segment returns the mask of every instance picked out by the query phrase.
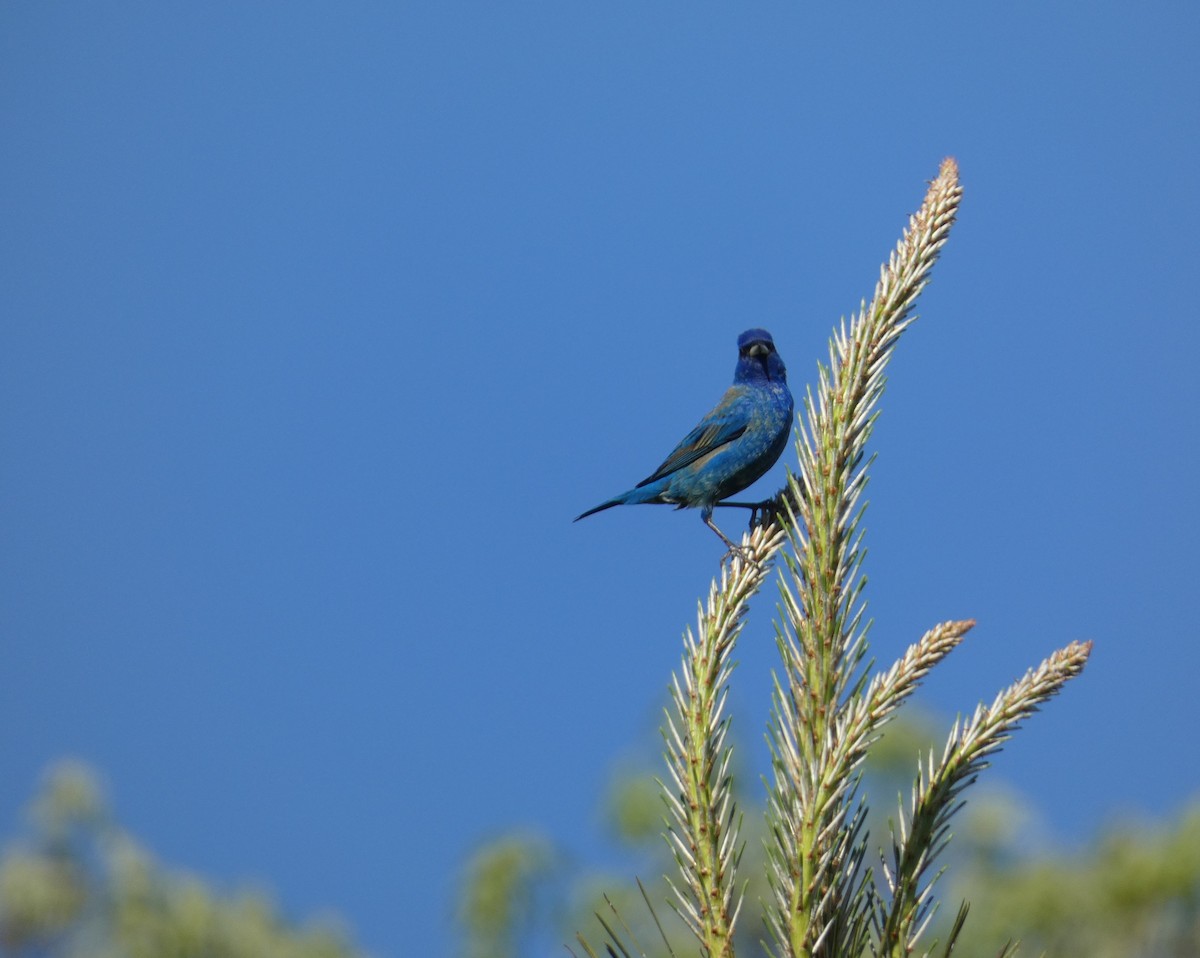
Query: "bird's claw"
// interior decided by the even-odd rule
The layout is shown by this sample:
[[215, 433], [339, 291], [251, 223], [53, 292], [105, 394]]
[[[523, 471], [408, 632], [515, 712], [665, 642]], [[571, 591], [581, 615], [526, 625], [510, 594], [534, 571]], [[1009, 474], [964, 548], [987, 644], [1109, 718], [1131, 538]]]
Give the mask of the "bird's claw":
[[748, 527], [752, 530], [769, 525], [775, 522], [778, 511], [774, 500], [765, 500], [751, 506], [751, 514]]
[[728, 543], [729, 547], [721, 561], [730, 561], [735, 558], [740, 559], [743, 563], [754, 566], [761, 569], [763, 564], [753, 555], [751, 551], [742, 546], [731, 543]]

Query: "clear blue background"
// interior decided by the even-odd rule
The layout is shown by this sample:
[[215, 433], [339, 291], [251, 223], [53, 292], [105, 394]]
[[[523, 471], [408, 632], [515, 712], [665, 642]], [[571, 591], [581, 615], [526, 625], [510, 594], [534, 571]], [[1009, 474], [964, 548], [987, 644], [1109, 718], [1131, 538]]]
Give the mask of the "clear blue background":
[[[120, 817], [162, 857], [227, 883], [266, 882], [293, 916], [334, 908], [378, 956], [445, 954], [452, 942], [449, 897], [458, 865], [474, 843], [516, 823], [541, 826], [584, 857], [599, 845], [598, 798], [614, 766], [652, 726], [687, 623], [722, 551], [694, 514], [632, 507], [571, 525], [573, 515], [644, 477], [728, 385], [741, 329], [770, 328], [798, 388], [812, 381], [833, 322], [857, 309], [944, 154], [958, 157], [967, 194], [960, 221], [891, 369], [868, 511], [873, 652], [888, 661], [936, 620], [974, 616], [981, 626], [929, 683], [921, 701], [944, 715], [972, 707], [1069, 639], [1096, 640], [1089, 670], [1001, 756], [996, 773], [1032, 795], [1056, 836], [1077, 842], [1117, 815], [1166, 816], [1196, 795], [1197, 263], [1200, 6], [1190, 3], [906, 5], [820, 12], [803, 3], [128, 4], [6, 3], [0, 11], [0, 643], [0, 828], [10, 834], [43, 766], [66, 754], [104, 770]], [[741, 645], [734, 708], [759, 771], [773, 646], [767, 595]]]

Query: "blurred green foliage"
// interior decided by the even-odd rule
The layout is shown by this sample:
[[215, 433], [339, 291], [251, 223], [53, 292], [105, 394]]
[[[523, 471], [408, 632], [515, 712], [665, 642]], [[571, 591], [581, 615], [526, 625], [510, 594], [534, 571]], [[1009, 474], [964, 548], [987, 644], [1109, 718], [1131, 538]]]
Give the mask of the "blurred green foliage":
[[332, 925], [290, 928], [261, 894], [219, 895], [197, 878], [167, 871], [113, 820], [93, 773], [81, 764], [66, 762], [52, 769], [31, 808], [30, 835], [7, 848], [0, 859], [0, 954], [14, 958], [258, 958], [354, 958], [358, 954]]
[[539, 891], [552, 877], [554, 870], [554, 853], [550, 841], [536, 832], [522, 832], [505, 836], [482, 846], [468, 863], [461, 897], [456, 910], [467, 958], [517, 958], [521, 951], [523, 937], [535, 921]]
[[[91, 771], [77, 763], [63, 763], [53, 769], [31, 806], [29, 833], [0, 856], [0, 955], [22, 958], [353, 958], [360, 956], [335, 925], [290, 927], [261, 893], [220, 894], [195, 877], [165, 869], [115, 822]], [[1009, 938], [1022, 939], [1021, 954], [1059, 958], [1180, 958], [1200, 956], [1200, 800], [1173, 821], [1153, 825], [1116, 825], [1081, 850], [1055, 851], [1038, 831], [1035, 817], [1019, 796], [994, 790], [979, 794], [958, 819], [945, 898], [948, 906], [963, 897], [973, 903], [955, 958], [992, 958]], [[462, 958], [513, 958], [538, 952], [559, 953], [579, 929], [594, 929], [597, 911], [615, 922], [611, 901], [650, 955], [666, 954], [639, 890], [625, 878], [566, 863], [567, 856], [542, 834], [522, 830], [482, 844], [464, 870], [456, 909]], [[668, 890], [660, 876], [672, 870], [667, 845], [661, 840], [663, 808], [652, 774], [628, 770], [617, 777], [606, 795], [604, 814], [613, 840], [630, 854], [672, 942], [686, 955], [689, 937], [666, 904]], [[920, 719], [913, 725], [896, 727], [891, 745], [871, 758], [871, 787], [896, 785], [915, 752], [937, 737], [933, 723]], [[754, 954], [766, 936], [757, 902], [768, 890], [750, 885], [738, 927], [738, 954]], [[759, 876], [763, 844], [761, 809], [744, 794], [747, 875]], [[872, 845], [882, 845], [884, 835], [873, 831]]]
[[1182, 958], [1200, 955], [1200, 802], [1196, 802], [1175, 820], [1152, 827], [1125, 823], [1111, 828], [1083, 850], [1056, 854], [1043, 850], [1032, 855], [1012, 856], [1007, 843], [980, 829], [975, 818], [970, 818], [973, 853], [959, 864], [955, 890], [974, 904], [957, 954], [972, 957], [992, 954], [988, 946], [1009, 934], [1022, 939], [1022, 953], [1070, 958]]
[[[955, 948], [955, 958], [994, 958], [1009, 939], [1021, 940], [1019, 954], [1055, 958], [1200, 958], [1200, 799], [1176, 820], [1152, 827], [1124, 824], [1112, 828], [1080, 851], [1056, 851], [1024, 798], [994, 786], [976, 790], [963, 812], [952, 821], [957, 835], [946, 856], [948, 871], [936, 937], [942, 940], [961, 899], [972, 903], [964, 931]], [[625, 877], [585, 868], [545, 870], [511, 864], [496, 881], [478, 864], [493, 860], [520, 863], [525, 857], [518, 846], [530, 838], [515, 834], [481, 846], [462, 878], [459, 910], [469, 945], [462, 953], [469, 958], [505, 958], [536, 953], [573, 943], [578, 930], [590, 935], [597, 927], [597, 913], [610, 922], [626, 922], [648, 957], [665, 958], [668, 954], [637, 886]], [[612, 841], [633, 857], [632, 872], [644, 881], [657, 915], [678, 955], [693, 954], [690, 936], [668, 906], [669, 890], [661, 876], [674, 870], [663, 836], [664, 807], [652, 772], [640, 769], [620, 772], [605, 796], [604, 816]], [[892, 795], [910, 789], [916, 757], [945, 735], [927, 715], [895, 720], [869, 758], [864, 789], [871, 795]], [[742, 793], [737, 797], [744, 812], [744, 875], [752, 876], [737, 927], [736, 952], [741, 955], [767, 954], [758, 944], [769, 940], [758, 903], [768, 896], [759, 859], [763, 856], [763, 812], [756, 795]], [[483, 925], [469, 913], [481, 882], [489, 884], [489, 895], [514, 896], [511, 908], [489, 899], [488, 914], [522, 916], [521, 926]], [[872, 810], [870, 848], [887, 845], [887, 820], [895, 806]], [[557, 916], [552, 928], [531, 928], [526, 901], [551, 899], [543, 914]], [[531, 852], [536, 861], [567, 859], [539, 835]], [[506, 947], [494, 950], [477, 947], [483, 927]]]

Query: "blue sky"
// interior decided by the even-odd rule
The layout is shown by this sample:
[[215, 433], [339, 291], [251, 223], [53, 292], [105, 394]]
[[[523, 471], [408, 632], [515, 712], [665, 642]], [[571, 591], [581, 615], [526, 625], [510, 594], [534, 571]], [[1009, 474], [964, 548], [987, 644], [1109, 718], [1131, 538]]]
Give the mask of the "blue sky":
[[[1089, 669], [1001, 755], [994, 773], [1030, 795], [1053, 835], [1075, 842], [1118, 816], [1168, 816], [1200, 791], [1195, 751], [1196, 372], [1200, 10], [1193, 4], [930, 5], [818, 10], [803, 3], [441, 4], [7, 4], [0, 12], [0, 502], [5, 692], [0, 698], [0, 829], [10, 835], [45, 764], [71, 754], [103, 770], [121, 819], [165, 859], [223, 882], [269, 884], [290, 915], [335, 909], [375, 955], [445, 954], [451, 946], [449, 895], [459, 863], [476, 842], [514, 825], [540, 826], [583, 856], [599, 846], [597, 808], [608, 775], [653, 728], [680, 639], [722, 551], [694, 513], [621, 508], [573, 526], [570, 517], [646, 476], [729, 384], [739, 331], [771, 329], [796, 389], [812, 381], [832, 324], [857, 308], [944, 155], [958, 157], [966, 194], [960, 221], [894, 362], [877, 432], [867, 520], [873, 653], [886, 662], [936, 620], [975, 616], [980, 627], [928, 683], [920, 702], [943, 715], [969, 709], [1071, 638], [1096, 641]], [[740, 645], [734, 719], [760, 767], [773, 644], [767, 596]]]

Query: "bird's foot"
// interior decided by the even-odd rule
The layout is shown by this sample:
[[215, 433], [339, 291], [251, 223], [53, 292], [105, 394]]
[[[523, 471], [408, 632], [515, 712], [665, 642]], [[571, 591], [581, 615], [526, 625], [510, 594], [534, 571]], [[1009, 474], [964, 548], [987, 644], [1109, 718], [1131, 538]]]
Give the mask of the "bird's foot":
[[779, 510], [778, 505], [774, 499], [769, 499], [752, 505], [749, 526], [751, 530], [777, 523], [779, 516]]
[[762, 569], [762, 563], [753, 555], [751, 551], [739, 545], [729, 543], [729, 548], [722, 558], [722, 562], [731, 561], [735, 558], [748, 565], [752, 565], [758, 568]]
[[703, 521], [724, 542], [728, 549], [727, 553], [722, 557], [722, 562], [735, 557], [748, 564], [761, 568], [762, 564], [752, 555], [751, 551], [741, 545], [735, 543], [730, 539], [716, 526], [711, 517], [711, 512], [702, 512]]

